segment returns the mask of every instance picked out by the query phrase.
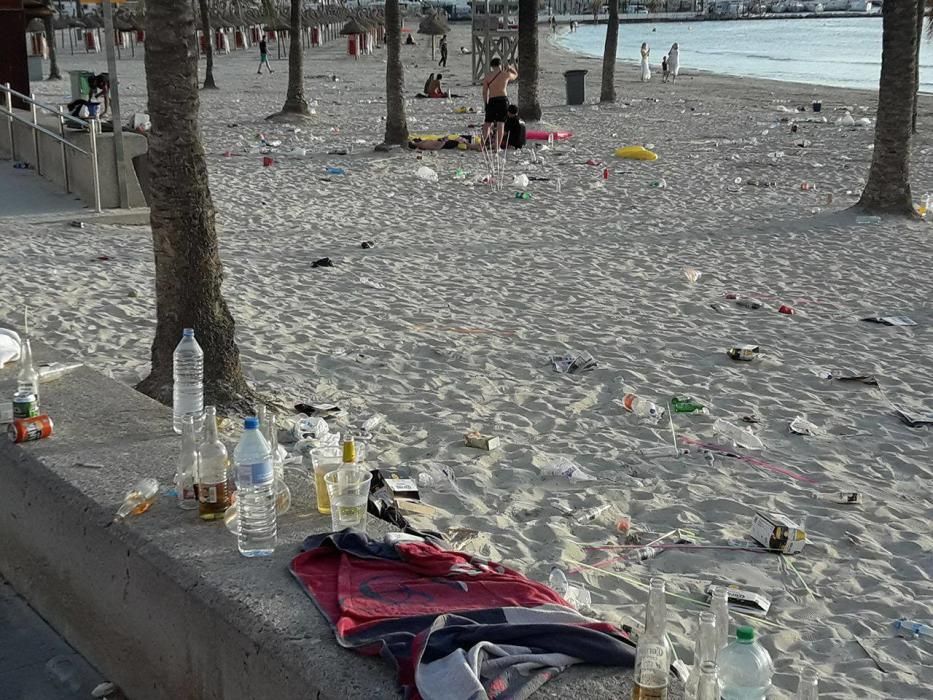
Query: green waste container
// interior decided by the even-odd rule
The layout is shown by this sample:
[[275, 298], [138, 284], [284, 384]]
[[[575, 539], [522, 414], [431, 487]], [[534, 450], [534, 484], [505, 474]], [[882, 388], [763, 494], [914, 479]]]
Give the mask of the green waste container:
[[89, 79], [94, 76], [94, 72], [81, 70], [69, 71], [70, 78], [71, 94], [71, 100], [87, 99], [90, 92]]
[[585, 77], [588, 71], [583, 69], [569, 70], [564, 72], [566, 87], [567, 105], [579, 105], [584, 103], [585, 99]]

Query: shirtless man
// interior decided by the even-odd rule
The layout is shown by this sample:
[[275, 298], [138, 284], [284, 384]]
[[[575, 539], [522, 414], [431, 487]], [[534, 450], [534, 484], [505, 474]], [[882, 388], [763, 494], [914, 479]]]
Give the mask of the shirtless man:
[[496, 57], [490, 61], [491, 70], [483, 79], [483, 98], [485, 106], [485, 116], [483, 128], [483, 139], [484, 143], [488, 142], [491, 131], [494, 125], [497, 131], [495, 143], [501, 144], [505, 136], [505, 125], [509, 103], [507, 92], [509, 82], [519, 77], [517, 71], [509, 65], [502, 69], [500, 58]]

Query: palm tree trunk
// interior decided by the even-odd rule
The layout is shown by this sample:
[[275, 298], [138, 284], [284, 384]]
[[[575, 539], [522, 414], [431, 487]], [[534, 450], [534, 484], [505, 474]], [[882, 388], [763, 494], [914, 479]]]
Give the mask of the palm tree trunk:
[[62, 78], [57, 62], [57, 58], [55, 32], [53, 27], [51, 15], [43, 18], [45, 34], [48, 46], [50, 65], [50, 70], [48, 80], [61, 80]]
[[917, 56], [916, 14], [919, 8], [916, 0], [886, 0], [882, 6], [883, 24], [882, 60], [872, 162], [867, 183], [856, 207], [862, 210], [910, 216], [914, 215], [909, 179], [909, 155], [912, 115], [916, 90], [915, 64]]
[[920, 76], [920, 50], [924, 32], [923, 26], [927, 3], [927, 0], [917, 0], [918, 3], [916, 31], [916, 47], [915, 80], [916, 85], [914, 96], [911, 127], [911, 134], [917, 134], [917, 118], [919, 98]]
[[217, 89], [213, 74], [213, 39], [207, 0], [199, 0], [199, 11], [201, 22], [201, 28], [206, 44], [206, 66], [203, 89]]
[[241, 409], [251, 392], [243, 376], [235, 336], [234, 321], [221, 292], [223, 274], [215, 226], [215, 215], [208, 183], [208, 173], [199, 131], [198, 52], [194, 14], [189, 0], [162, 0], [148, 4], [146, 19], [147, 37], [145, 59], [149, 109], [152, 125], [149, 141], [151, 198], [150, 213], [155, 262], [156, 330], [151, 350], [151, 372], [136, 389], [164, 403], [171, 403], [173, 382], [173, 352], [184, 327], [194, 327], [204, 352], [204, 382], [206, 403]]
[[398, 0], [385, 0], [385, 13], [386, 31], [385, 40], [387, 55], [386, 80], [387, 111], [386, 126], [384, 141], [385, 145], [402, 145], [408, 142], [408, 127], [403, 93], [404, 83], [404, 73], [401, 58], [401, 21]]
[[310, 109], [304, 95], [303, 80], [303, 48], [301, 40], [302, 23], [301, 12], [301, 0], [290, 0], [290, 6], [288, 83], [286, 99], [281, 111], [267, 118], [273, 120], [292, 121], [310, 118]]
[[527, 121], [539, 121], [541, 117], [541, 109], [538, 99], [538, 4], [537, 0], [519, 0], [518, 35], [519, 79], [518, 98], [519, 116]]
[[619, 29], [619, 15], [618, 0], [609, 0], [609, 14], [603, 60], [600, 102], [615, 102], [616, 98], [614, 83]]

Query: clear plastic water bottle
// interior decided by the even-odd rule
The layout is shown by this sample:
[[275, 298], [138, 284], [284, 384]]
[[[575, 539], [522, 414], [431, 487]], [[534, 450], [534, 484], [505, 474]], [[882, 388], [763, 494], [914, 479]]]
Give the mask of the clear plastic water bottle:
[[277, 532], [273, 464], [270, 446], [260, 432], [258, 418], [249, 417], [244, 420], [244, 431], [233, 455], [236, 467], [238, 525], [237, 529], [238, 549], [243, 556], [252, 557], [273, 555]]
[[649, 401], [631, 392], [626, 392], [623, 397], [623, 407], [628, 411], [633, 413], [637, 416], [651, 420], [656, 421], [663, 415], [664, 409]]
[[764, 700], [771, 687], [771, 680], [774, 670], [770, 655], [766, 649], [755, 641], [755, 630], [747, 625], [737, 628], [736, 639], [727, 646], [720, 654], [720, 678], [722, 685], [722, 699], [727, 700]]
[[181, 340], [174, 351], [173, 360], [174, 385], [173, 390], [173, 428], [176, 433], [182, 433], [182, 420], [185, 415], [191, 415], [195, 417], [196, 430], [200, 433], [203, 409], [203, 351], [195, 339], [193, 329], [185, 328]]

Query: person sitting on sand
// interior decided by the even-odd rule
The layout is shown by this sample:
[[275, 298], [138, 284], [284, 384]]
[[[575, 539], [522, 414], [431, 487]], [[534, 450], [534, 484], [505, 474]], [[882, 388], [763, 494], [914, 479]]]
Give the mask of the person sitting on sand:
[[460, 46], [460, 53], [463, 55], [470, 55], [472, 52], [464, 46]]
[[526, 128], [525, 124], [518, 116], [518, 107], [514, 104], [509, 104], [507, 111], [507, 117], [505, 123], [505, 138], [502, 143], [502, 148], [522, 149], [526, 144]]
[[424, 83], [423, 92], [424, 95], [429, 95], [433, 84], [435, 80], [435, 74], [432, 72]]
[[443, 90], [441, 83], [442, 78], [442, 74], [437, 74], [432, 82], [427, 86], [426, 91], [427, 96], [431, 98], [444, 98], [448, 96]]
[[410, 139], [408, 144], [410, 149], [414, 149], [427, 151], [448, 150], [453, 150], [453, 149], [478, 151], [482, 149], [482, 145], [478, 142], [474, 142], [472, 137], [468, 134], [459, 136], [452, 138], [450, 136], [437, 139], [428, 139], [414, 138]]
[[410, 45], [412, 46], [416, 45], [416, 44], [411, 33], [408, 33], [405, 43], [406, 45]]

